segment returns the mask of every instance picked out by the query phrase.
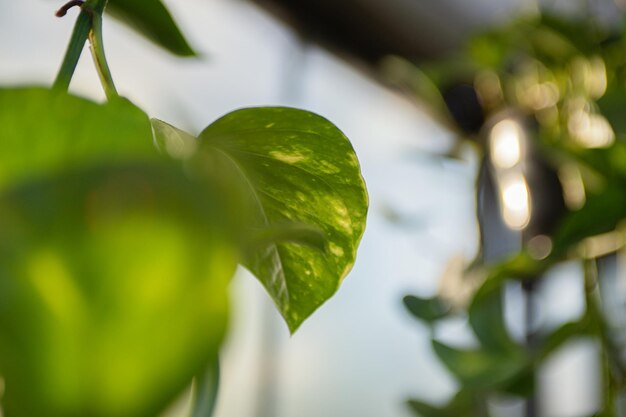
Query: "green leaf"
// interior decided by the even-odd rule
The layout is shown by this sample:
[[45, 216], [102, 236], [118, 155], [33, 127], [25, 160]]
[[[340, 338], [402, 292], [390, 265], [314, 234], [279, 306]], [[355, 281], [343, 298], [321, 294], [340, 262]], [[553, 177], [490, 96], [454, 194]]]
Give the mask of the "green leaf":
[[626, 134], [626, 122], [623, 117], [623, 110], [626, 106], [626, 90], [621, 85], [609, 88], [603, 96], [596, 101], [601, 114], [608, 120], [618, 136]]
[[6, 384], [1, 406], [9, 417], [50, 416], [152, 417], [184, 390], [189, 381], [215, 357], [225, 329], [227, 316], [227, 286], [236, 264], [236, 250], [230, 240], [229, 221], [218, 196], [208, 184], [190, 182], [179, 167], [161, 157], [153, 148], [147, 116], [124, 100], [101, 106], [75, 97], [54, 94], [42, 89], [0, 90], [0, 372]]
[[150, 120], [154, 135], [155, 143], [158, 149], [163, 152], [176, 159], [187, 159], [194, 155], [197, 149], [198, 140], [194, 136], [163, 121], [154, 118]]
[[63, 94], [57, 94], [42, 88], [0, 90], [0, 192], [7, 187], [26, 181], [55, 174], [73, 169], [118, 163], [130, 163], [137, 160], [161, 160], [153, 146], [148, 119], [143, 112], [126, 100], [121, 99], [101, 105], [76, 97]]
[[592, 194], [588, 196], [586, 203], [582, 208], [574, 212], [570, 213], [566, 216], [557, 230], [553, 239], [553, 247], [552, 257], [562, 256], [571, 248], [582, 241], [585, 238], [614, 230], [626, 216], [626, 196], [622, 183], [611, 183], [603, 190], [601, 194]]
[[503, 303], [503, 290], [507, 279], [528, 280], [536, 279], [553, 263], [552, 259], [537, 260], [531, 257], [528, 252], [522, 251], [494, 265], [490, 265], [485, 279], [474, 295], [468, 309], [468, 321], [475, 335], [485, 350], [497, 354], [515, 353], [519, 348], [516, 342], [511, 338], [504, 318]]
[[183, 56], [195, 56], [196, 54], [190, 46], [178, 27], [168, 10], [160, 0], [109, 0], [108, 5], [106, 10], [114, 17], [122, 21], [135, 30], [159, 46], [176, 55]]
[[434, 340], [433, 345], [434, 351], [443, 363], [464, 385], [473, 389], [488, 389], [498, 387], [505, 387], [519, 377], [528, 366], [528, 361], [521, 350], [498, 354], [484, 350], [466, 350], [456, 349]]
[[325, 250], [326, 241], [324, 233], [318, 228], [310, 225], [299, 223], [287, 222], [285, 223], [278, 223], [270, 225], [263, 229], [252, 231], [249, 245], [251, 250], [263, 250], [267, 247], [277, 243], [294, 243], [311, 247], [323, 251]]
[[477, 292], [469, 308], [469, 322], [472, 329], [483, 347], [489, 351], [498, 352], [508, 351], [515, 348], [515, 344], [509, 334], [504, 318], [502, 295], [502, 286], [485, 292], [485, 290]]
[[245, 181], [255, 205], [255, 227], [263, 228], [286, 222], [304, 223], [320, 229], [326, 237], [326, 252], [293, 243], [275, 243], [245, 259], [245, 264], [265, 286], [285, 319], [291, 332], [295, 331], [304, 320], [335, 292], [354, 264], [358, 244], [364, 231], [368, 203], [365, 185], [360, 173], [359, 163], [348, 139], [328, 120], [309, 112], [288, 108], [258, 108], [238, 110], [222, 117], [203, 131], [200, 136], [202, 153], [218, 154], [229, 162]]
[[227, 285], [236, 265], [235, 252], [222, 229], [221, 216], [215, 208], [215, 196], [186, 180], [178, 170], [148, 167], [126, 168], [115, 166], [107, 169], [70, 171], [65, 175], [34, 182], [4, 193], [0, 201], [0, 287], [2, 295], [0, 314], [0, 369], [7, 387], [3, 402], [9, 416], [152, 416], [182, 391], [194, 375], [216, 355], [225, 330], [227, 311]]
[[475, 393], [467, 389], [462, 389], [450, 399], [447, 404], [440, 406], [434, 406], [423, 401], [414, 399], [408, 401], [408, 407], [418, 415], [424, 417], [475, 417], [484, 415], [485, 403]]
[[586, 314], [583, 318], [578, 321], [566, 322], [546, 335], [542, 336], [542, 343], [537, 353], [537, 357], [538, 361], [542, 361], [559, 349], [565, 344], [575, 338], [587, 336], [592, 336], [598, 332], [599, 323], [598, 323], [591, 318], [589, 314]]
[[407, 402], [410, 409], [418, 415], [424, 417], [456, 417], [456, 414], [452, 415], [446, 408], [441, 407], [437, 407], [420, 400], [412, 399]]
[[443, 318], [448, 315], [450, 311], [450, 307], [445, 304], [441, 299], [437, 297], [428, 299], [421, 298], [409, 295], [404, 297], [403, 301], [405, 306], [413, 316], [421, 320], [431, 323]]

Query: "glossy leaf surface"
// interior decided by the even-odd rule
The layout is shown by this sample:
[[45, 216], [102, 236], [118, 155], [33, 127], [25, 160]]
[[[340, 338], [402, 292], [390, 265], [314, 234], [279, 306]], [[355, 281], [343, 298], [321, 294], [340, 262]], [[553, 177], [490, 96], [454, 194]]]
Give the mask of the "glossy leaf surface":
[[125, 23], [130, 27], [161, 47], [176, 55], [183, 56], [192, 56], [196, 55], [175, 22], [170, 13], [165, 6], [160, 0], [109, 0], [107, 10], [112, 15]]
[[354, 264], [357, 247], [364, 230], [368, 203], [364, 182], [361, 176], [359, 164], [350, 142], [333, 124], [321, 117], [309, 112], [287, 108], [256, 108], [236, 111], [225, 116], [208, 127], [200, 135], [200, 147], [204, 153], [218, 154], [229, 162], [234, 170], [240, 173], [250, 193], [254, 206], [254, 226], [262, 229], [287, 222], [304, 224], [319, 228], [326, 238], [325, 250], [321, 251], [308, 245], [286, 242], [272, 243], [246, 257], [245, 264], [260, 280], [269, 292], [292, 332], [314, 311], [335, 292]]

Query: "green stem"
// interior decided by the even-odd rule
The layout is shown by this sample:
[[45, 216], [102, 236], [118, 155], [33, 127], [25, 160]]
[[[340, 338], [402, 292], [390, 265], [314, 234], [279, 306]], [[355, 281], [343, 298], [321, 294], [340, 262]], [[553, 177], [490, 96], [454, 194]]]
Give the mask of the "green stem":
[[118, 94], [113, 81], [112, 77], [104, 52], [102, 30], [102, 13], [96, 11], [93, 16], [92, 24], [92, 28], [89, 34], [90, 43], [92, 56], [105, 93], [108, 100], [118, 97]]
[[81, 10], [76, 22], [67, 50], [60, 69], [53, 85], [53, 89], [60, 91], [67, 91], [68, 89], [76, 67], [92, 26], [91, 19], [91, 14], [86, 10]]
[[594, 324], [595, 329], [600, 342], [602, 375], [604, 388], [602, 416], [617, 417], [617, 401], [616, 394], [619, 376], [616, 374], [621, 374], [621, 365], [619, 357], [619, 353], [615, 351], [615, 347], [609, 333], [608, 325], [603, 314], [598, 288], [598, 274], [596, 260], [586, 260], [584, 264], [585, 294], [587, 308], [587, 312]]
[[215, 360], [203, 375], [198, 375], [196, 378], [196, 384], [194, 404], [192, 411], [192, 417], [210, 417], [213, 415], [215, 408], [219, 389], [220, 377], [220, 371], [219, 358], [216, 358]]
[[109, 100], [118, 96], [104, 53], [102, 33], [102, 16], [108, 0], [87, 0], [81, 7], [81, 11], [78, 17], [61, 67], [53, 85], [53, 88], [58, 91], [67, 91], [74, 73], [86, 41], [89, 38], [93, 58], [97, 70], [104, 90], [106, 95]]

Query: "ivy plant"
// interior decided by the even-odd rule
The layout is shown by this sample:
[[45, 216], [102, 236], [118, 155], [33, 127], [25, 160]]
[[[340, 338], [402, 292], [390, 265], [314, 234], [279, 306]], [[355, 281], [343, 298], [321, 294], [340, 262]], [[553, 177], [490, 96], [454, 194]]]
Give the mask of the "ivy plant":
[[[434, 330], [440, 321], [451, 316], [465, 316], [477, 342], [474, 348], [450, 346], [437, 339], [433, 330], [432, 348], [441, 362], [459, 382], [460, 389], [447, 403], [434, 405], [418, 399], [409, 400], [409, 405], [416, 414], [425, 417], [492, 415], [490, 405], [494, 398], [526, 399], [526, 415], [534, 416], [535, 374], [549, 357], [566, 343], [582, 338], [594, 339], [598, 345], [602, 388], [601, 406], [593, 416], [618, 416], [618, 400], [626, 386], [624, 328], [613, 314], [623, 315], [624, 303], [609, 305], [612, 288], [601, 272], [603, 261], [624, 251], [624, 222], [626, 218], [626, 132], [623, 113], [626, 106], [626, 61], [624, 57], [626, 39], [622, 26], [605, 26], [593, 20], [567, 19], [547, 14], [521, 18], [503, 26], [475, 35], [459, 55], [419, 68], [398, 58], [387, 62], [386, 73], [392, 81], [408, 88], [422, 100], [437, 119], [459, 135], [459, 142], [470, 146], [482, 156], [484, 173], [495, 188], [501, 211], [506, 210], [507, 198], [498, 182], [503, 175], [514, 173], [523, 179], [528, 218], [512, 227], [518, 230], [522, 246], [519, 251], [495, 262], [483, 259], [483, 251], [467, 268], [456, 291], [468, 294], [464, 300], [454, 299], [449, 291], [430, 298], [411, 295], [403, 299], [410, 313]], [[514, 337], [504, 318], [504, 287], [519, 284], [531, 300], [533, 290], [549, 278], [544, 274], [563, 261], [581, 264], [584, 277], [584, 311], [580, 317], [553, 327], [529, 321], [524, 338]], [[507, 131], [505, 146], [498, 149], [497, 127], [503, 120], [510, 126], [518, 126], [524, 138], [523, 147], [511, 140], [516, 131]], [[485, 188], [477, 185], [477, 200], [484, 199]], [[550, 211], [544, 208], [560, 205], [562, 209]], [[545, 191], [552, 182], [558, 185]], [[549, 299], [557, 305], [560, 299]], [[532, 302], [526, 308], [532, 312]]]
[[[12, 417], [67, 416], [156, 417], [196, 378], [196, 402], [193, 416], [211, 416], [215, 400], [219, 349], [228, 325], [228, 285], [238, 263], [248, 268], [265, 287], [292, 333], [333, 294], [354, 264], [358, 245], [364, 230], [368, 204], [367, 193], [354, 150], [345, 135], [327, 119], [307, 111], [283, 107], [251, 108], [234, 111], [213, 122], [197, 137], [149, 115], [118, 94], [104, 54], [102, 26], [103, 13], [108, 12], [168, 51], [184, 57], [195, 54], [164, 5], [156, 0], [89, 0], [68, 2], [56, 14], [63, 17], [73, 6], [80, 9], [61, 69], [52, 87], [0, 88], [0, 372], [4, 389], [1, 399], [3, 416]], [[98, 103], [67, 93], [79, 57], [87, 40], [108, 101]]]

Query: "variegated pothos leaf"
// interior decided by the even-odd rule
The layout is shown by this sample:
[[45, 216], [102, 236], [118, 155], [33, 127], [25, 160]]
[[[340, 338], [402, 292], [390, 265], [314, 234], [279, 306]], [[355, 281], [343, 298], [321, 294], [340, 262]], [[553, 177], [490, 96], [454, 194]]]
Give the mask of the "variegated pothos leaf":
[[255, 226], [266, 227], [287, 222], [306, 224], [319, 228], [326, 237], [325, 250], [290, 242], [274, 242], [248, 254], [245, 264], [258, 278], [270, 294], [293, 333], [307, 317], [336, 292], [341, 282], [353, 266], [358, 245], [364, 231], [368, 206], [368, 199], [358, 160], [348, 139], [337, 127], [324, 118], [310, 112], [289, 108], [250, 108], [232, 112], [213, 123], [200, 134], [200, 151], [217, 153], [239, 173], [249, 189], [255, 209]]

